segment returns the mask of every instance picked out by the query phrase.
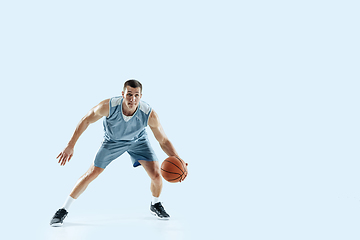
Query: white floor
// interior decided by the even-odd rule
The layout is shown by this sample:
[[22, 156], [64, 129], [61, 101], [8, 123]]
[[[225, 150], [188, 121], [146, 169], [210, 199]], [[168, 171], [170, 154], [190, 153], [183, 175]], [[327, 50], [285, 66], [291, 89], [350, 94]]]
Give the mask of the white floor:
[[119, 239], [123, 238], [130, 239], [185, 239], [186, 232], [182, 221], [175, 218], [170, 221], [162, 221], [158, 220], [149, 214], [142, 214], [137, 213], [133, 214], [125, 214], [117, 213], [119, 214], [84, 215], [77, 217], [69, 217], [61, 228], [48, 228], [41, 233], [44, 234], [44, 239], [101, 239], [105, 237], [108, 239]]
[[[257, 181], [253, 178], [249, 178], [250, 183], [239, 181], [234, 184], [233, 179], [223, 176], [221, 184], [211, 180], [204, 186], [202, 178], [189, 177], [186, 181], [180, 184], [164, 183], [163, 197], [164, 205], [171, 216], [170, 221], [160, 221], [149, 213], [150, 202], [148, 184], [142, 178], [148, 178], [142, 169], [125, 169], [119, 173], [127, 172], [133, 175], [119, 176], [113, 174], [123, 164], [115, 163], [112, 168], [107, 169], [107, 174], [96, 180], [78, 200], [73, 203], [63, 226], [56, 228], [48, 226], [52, 216], [65, 199], [65, 193], [70, 181], [64, 180], [66, 184], [57, 181], [58, 187], [43, 181], [41, 177], [30, 179], [25, 185], [24, 191], [11, 193], [6, 187], [2, 196], [3, 207], [1, 220], [2, 234], [15, 239], [53, 240], [64, 239], [70, 240], [116, 239], [263, 239], [359, 239], [360, 235], [358, 228], [360, 221], [360, 196], [355, 196], [350, 186], [320, 185], [311, 179], [299, 185], [290, 177], [287, 182], [277, 182], [270, 178], [267, 182]], [[136, 187], [120, 184], [126, 178], [140, 178], [139, 182], [133, 183]], [[194, 165], [192, 175], [197, 171]], [[334, 186], [334, 191], [326, 188]], [[12, 185], [20, 187], [19, 182]], [[200, 176], [207, 176], [199, 173]]]
[[[231, 206], [222, 205], [211, 210], [213, 214], [186, 213], [188, 217], [180, 213], [167, 222], [158, 220], [146, 212], [136, 211], [130, 215], [129, 211], [124, 213], [104, 211], [103, 213], [81, 213], [73, 210], [62, 227], [54, 228], [48, 225], [52, 212], [30, 210], [24, 213], [16, 214], [16, 218], [5, 215], [6, 219], [2, 231], [3, 236], [12, 236], [7, 239], [23, 239], [52, 240], [65, 239], [69, 240], [90, 239], [198, 239], [202, 237], [209, 239], [218, 239], [222, 237], [226, 239], [357, 239], [360, 235], [357, 230], [359, 225], [359, 201], [349, 200], [344, 200], [335, 205], [331, 204], [317, 205], [318, 209], [297, 207], [298, 203], [293, 203], [293, 209], [287, 208], [281, 209], [279, 205], [275, 206], [250, 206], [244, 207], [243, 214], [235, 216], [231, 215]], [[216, 211], [228, 211], [227, 215]], [[21, 218], [24, 214], [28, 218]]]

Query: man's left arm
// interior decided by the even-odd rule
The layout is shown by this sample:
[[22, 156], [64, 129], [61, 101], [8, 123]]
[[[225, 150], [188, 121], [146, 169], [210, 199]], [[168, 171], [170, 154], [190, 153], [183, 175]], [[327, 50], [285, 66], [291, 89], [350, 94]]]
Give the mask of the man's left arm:
[[153, 109], [149, 117], [148, 124], [150, 127], [156, 139], [159, 143], [164, 152], [169, 156], [175, 156], [179, 157], [174, 147], [170, 141], [167, 137], [160, 123], [159, 118], [155, 111]]

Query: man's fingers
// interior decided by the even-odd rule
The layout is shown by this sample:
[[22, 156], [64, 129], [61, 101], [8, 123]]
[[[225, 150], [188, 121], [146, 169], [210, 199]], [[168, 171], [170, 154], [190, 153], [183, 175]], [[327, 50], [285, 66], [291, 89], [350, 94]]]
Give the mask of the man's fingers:
[[63, 161], [63, 165], [65, 165], [68, 159], [68, 157], [65, 153], [64, 156]]
[[63, 156], [61, 156], [59, 160], [59, 163], [62, 164], [63, 160]]
[[61, 152], [58, 156], [57, 158], [59, 158], [58, 164], [59, 162], [61, 166], [65, 165], [66, 161], [69, 161], [71, 157], [70, 155], [70, 157], [65, 153]]
[[57, 158], [59, 158], [59, 159], [58, 163], [62, 162], [63, 156], [61, 152]]
[[62, 166], [63, 166], [68, 162], [70, 161], [73, 155], [73, 148], [66, 147], [63, 151], [61, 151], [59, 155], [58, 154], [57, 159], [59, 159], [58, 163]]

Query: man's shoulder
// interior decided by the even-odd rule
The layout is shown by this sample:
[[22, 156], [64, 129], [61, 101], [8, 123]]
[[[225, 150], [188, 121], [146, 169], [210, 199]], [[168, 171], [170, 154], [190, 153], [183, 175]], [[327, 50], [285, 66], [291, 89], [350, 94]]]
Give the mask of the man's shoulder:
[[121, 104], [122, 96], [116, 96], [118, 97], [114, 97], [110, 98], [110, 105], [111, 107], [115, 107]]
[[151, 110], [151, 108], [149, 104], [142, 100], [141, 100], [139, 104], [139, 109], [147, 115], [148, 115]]

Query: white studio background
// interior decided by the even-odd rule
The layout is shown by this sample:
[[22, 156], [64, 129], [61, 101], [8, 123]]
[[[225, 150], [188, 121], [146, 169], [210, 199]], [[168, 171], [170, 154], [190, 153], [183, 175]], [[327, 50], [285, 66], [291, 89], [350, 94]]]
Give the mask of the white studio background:
[[[359, 3], [354, 1], [194, 1], [1, 1], [0, 6], [0, 40], [1, 146], [2, 152], [1, 197], [3, 234], [10, 239], [25, 237], [32, 239], [91, 239], [100, 236], [110, 239], [123, 236], [134, 239], [145, 236], [151, 239], [196, 239], [200, 237], [215, 239], [222, 237], [230, 239], [358, 239], [360, 235], [358, 228], [360, 212], [359, 173], [359, 55]], [[94, 106], [104, 99], [121, 94], [123, 82], [132, 77], [143, 83], [143, 99], [156, 110], [167, 134], [182, 158], [189, 163], [189, 177], [181, 184], [164, 183], [162, 199], [173, 219], [162, 225], [147, 220], [150, 195], [148, 178], [141, 168], [133, 169], [126, 153], [110, 165], [106, 170], [73, 205], [67, 220], [73, 225], [59, 229], [49, 228], [49, 220], [64, 201], [76, 181], [89, 167], [102, 139], [102, 121], [92, 124], [78, 141], [73, 159], [64, 167], [59, 166], [55, 158], [65, 146], [80, 119]], [[166, 158], [148, 128], [151, 141], [160, 161]]]

